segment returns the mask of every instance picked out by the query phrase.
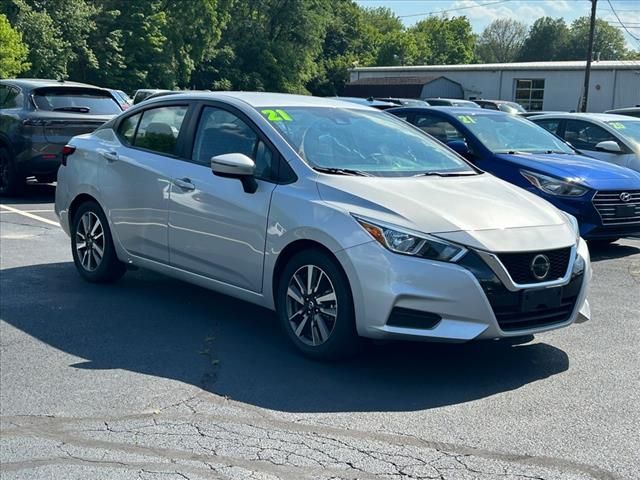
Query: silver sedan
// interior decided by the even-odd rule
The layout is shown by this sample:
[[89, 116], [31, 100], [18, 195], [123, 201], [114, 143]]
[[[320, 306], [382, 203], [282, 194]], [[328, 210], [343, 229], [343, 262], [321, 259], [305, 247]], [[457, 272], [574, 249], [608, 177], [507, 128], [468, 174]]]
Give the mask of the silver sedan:
[[70, 237], [74, 261], [81, 276], [91, 282], [114, 282], [131, 266], [147, 268], [275, 310], [287, 336], [300, 351], [315, 358], [332, 359], [356, 353], [362, 337], [461, 342], [527, 335], [570, 325], [579, 317], [590, 317], [587, 290], [591, 272], [588, 249], [579, 235], [576, 220], [536, 196], [484, 173], [420, 130], [384, 112], [335, 100], [279, 94], [222, 92], [179, 94], [151, 100], [132, 108], [93, 133], [75, 137], [65, 149], [56, 196], [56, 212]]

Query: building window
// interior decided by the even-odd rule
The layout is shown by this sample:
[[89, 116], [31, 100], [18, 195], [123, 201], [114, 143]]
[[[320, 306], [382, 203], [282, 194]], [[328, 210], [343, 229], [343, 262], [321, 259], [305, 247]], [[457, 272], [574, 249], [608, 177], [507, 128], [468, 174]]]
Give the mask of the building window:
[[545, 79], [518, 79], [515, 86], [516, 90], [515, 97], [515, 101], [523, 106], [527, 111], [542, 111], [543, 107], [544, 87], [545, 83]]

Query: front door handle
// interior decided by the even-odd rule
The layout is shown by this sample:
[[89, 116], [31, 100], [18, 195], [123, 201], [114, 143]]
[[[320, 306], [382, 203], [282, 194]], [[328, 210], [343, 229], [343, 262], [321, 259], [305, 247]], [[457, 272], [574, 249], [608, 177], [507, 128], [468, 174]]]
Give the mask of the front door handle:
[[113, 162], [118, 161], [119, 158], [117, 152], [113, 151], [104, 151], [100, 153], [102, 154], [102, 156], [109, 162]]
[[196, 188], [189, 178], [184, 178], [180, 179], [174, 179], [173, 182], [176, 186], [185, 191], [192, 191]]

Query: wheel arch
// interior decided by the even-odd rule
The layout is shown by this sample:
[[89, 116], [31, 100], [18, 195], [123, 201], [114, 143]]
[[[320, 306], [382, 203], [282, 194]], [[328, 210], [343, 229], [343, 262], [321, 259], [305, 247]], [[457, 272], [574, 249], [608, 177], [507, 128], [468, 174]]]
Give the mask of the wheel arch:
[[334, 253], [325, 245], [315, 240], [309, 239], [298, 239], [288, 244], [279, 254], [274, 266], [272, 276], [272, 286], [271, 293], [273, 304], [276, 305], [276, 298], [279, 287], [280, 277], [283, 270], [291, 258], [299, 252], [309, 250], [315, 250], [320, 251], [333, 259], [344, 275], [347, 280], [350, 290], [352, 290], [351, 283], [344, 267]]
[[79, 207], [83, 204], [87, 202], [93, 202], [97, 204], [104, 212], [104, 210], [98, 201], [95, 197], [87, 193], [81, 193], [76, 196], [70, 204], [68, 210], [68, 216], [70, 224], [72, 223], [76, 213]]

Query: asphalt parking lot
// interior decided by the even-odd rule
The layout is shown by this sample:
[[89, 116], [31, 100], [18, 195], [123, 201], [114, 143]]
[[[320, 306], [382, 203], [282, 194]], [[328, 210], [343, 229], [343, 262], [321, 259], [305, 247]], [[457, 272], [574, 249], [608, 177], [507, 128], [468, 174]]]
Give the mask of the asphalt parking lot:
[[119, 282], [108, 287], [83, 283], [73, 268], [68, 238], [57, 225], [53, 208], [53, 187], [32, 185], [23, 199], [0, 201], [0, 394], [2, 479], [340, 479], [640, 479], [640, 353], [640, 240], [632, 239], [592, 252], [595, 273], [590, 295], [593, 320], [515, 345], [491, 342], [462, 345], [410, 344], [371, 344], [357, 360], [342, 364], [323, 364], [307, 360], [294, 353], [277, 330], [272, 312], [145, 271], [130, 272]]

